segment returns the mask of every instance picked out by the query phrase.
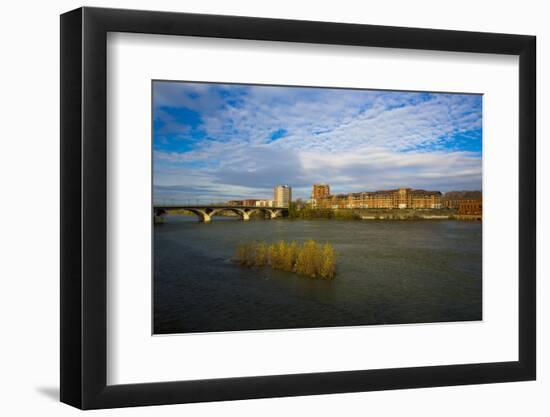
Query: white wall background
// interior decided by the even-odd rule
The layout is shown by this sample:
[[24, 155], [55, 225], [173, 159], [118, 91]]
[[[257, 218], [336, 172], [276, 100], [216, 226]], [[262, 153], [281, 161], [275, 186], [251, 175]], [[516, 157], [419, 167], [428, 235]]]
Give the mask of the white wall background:
[[[61, 0], [54, 3], [31, 1], [3, 4], [0, 41], [2, 46], [0, 109], [2, 123], [0, 175], [3, 200], [0, 206], [2, 258], [0, 264], [0, 320], [2, 335], [0, 346], [0, 409], [3, 415], [76, 415], [78, 411], [57, 402], [58, 391], [59, 229], [59, 14], [82, 5], [79, 1]], [[277, 0], [270, 3], [251, 0], [189, 0], [185, 2], [170, 0], [149, 0], [99, 1], [88, 0], [85, 5], [190, 12], [257, 16], [435, 28], [534, 34], [538, 36], [538, 59], [539, 215], [539, 379], [535, 382], [289, 398], [97, 411], [94, 415], [166, 416], [171, 415], [213, 416], [222, 414], [232, 416], [269, 416], [309, 414], [320, 416], [348, 415], [449, 416], [484, 415], [513, 416], [517, 415], [546, 416], [550, 411], [546, 393], [550, 391], [549, 328], [545, 320], [550, 316], [550, 302], [543, 303], [550, 295], [550, 285], [546, 279], [550, 273], [550, 263], [544, 257], [550, 248], [550, 222], [540, 216], [541, 208], [549, 206], [550, 194], [541, 192], [549, 177], [550, 168], [541, 167], [542, 161], [550, 159], [550, 152], [541, 139], [550, 133], [547, 121], [542, 119], [550, 96], [550, 83], [545, 79], [544, 72], [549, 73], [550, 34], [544, 2], [533, 0], [513, 1], [486, 1], [464, 0], [457, 2], [396, 0], [385, 2]]]

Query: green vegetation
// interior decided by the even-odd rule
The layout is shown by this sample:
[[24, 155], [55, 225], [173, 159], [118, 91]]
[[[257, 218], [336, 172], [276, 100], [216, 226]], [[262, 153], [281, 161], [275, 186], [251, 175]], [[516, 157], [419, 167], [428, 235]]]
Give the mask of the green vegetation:
[[292, 272], [312, 278], [333, 279], [336, 271], [336, 255], [332, 246], [328, 243], [320, 244], [313, 240], [308, 240], [302, 244], [291, 242], [280, 241], [273, 244], [267, 244], [263, 242], [255, 242], [239, 245], [236, 250], [235, 259], [241, 266], [250, 267], [256, 266], [260, 267], [265, 266], [269, 266], [275, 269]]
[[293, 219], [325, 219], [348, 220], [360, 220], [361, 217], [356, 211], [348, 209], [322, 209], [304, 208], [300, 210], [295, 209], [292, 204], [289, 209], [289, 213], [288, 218]]
[[187, 210], [183, 209], [165, 209], [165, 213], [167, 214], [174, 215], [180, 215], [191, 216], [195, 216], [195, 214]]
[[457, 210], [444, 208], [440, 209], [363, 209], [359, 208], [351, 209], [339, 208], [341, 209], [319, 208], [310, 208], [312, 207], [297, 208], [293, 202], [289, 208], [288, 219], [305, 219], [309, 220], [314, 219], [351, 220], [418, 220], [451, 219], [455, 219]]

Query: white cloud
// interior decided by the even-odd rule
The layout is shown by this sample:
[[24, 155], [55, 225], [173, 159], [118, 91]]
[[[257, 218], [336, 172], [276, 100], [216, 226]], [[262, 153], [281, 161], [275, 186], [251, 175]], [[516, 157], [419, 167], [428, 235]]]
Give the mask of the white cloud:
[[[184, 107], [197, 112], [202, 118], [201, 131], [204, 136], [193, 148], [184, 152], [165, 150], [155, 152], [155, 184], [161, 186], [179, 186], [178, 196], [187, 188], [190, 193], [198, 193], [197, 198], [221, 195], [269, 197], [272, 186], [278, 183], [289, 183], [295, 187], [295, 196], [307, 197], [311, 183], [322, 181], [329, 182], [335, 192], [370, 190], [401, 186], [443, 190], [481, 188], [481, 153], [468, 151], [481, 141], [481, 98], [472, 95], [392, 93], [387, 92], [265, 87], [245, 87], [229, 88], [204, 84], [170, 84], [173, 88], [163, 87], [159, 93], [155, 92], [157, 110], [163, 106]], [[271, 142], [271, 133], [283, 128], [287, 135]], [[460, 134], [462, 142], [455, 140]], [[190, 134], [185, 131], [173, 134]]]

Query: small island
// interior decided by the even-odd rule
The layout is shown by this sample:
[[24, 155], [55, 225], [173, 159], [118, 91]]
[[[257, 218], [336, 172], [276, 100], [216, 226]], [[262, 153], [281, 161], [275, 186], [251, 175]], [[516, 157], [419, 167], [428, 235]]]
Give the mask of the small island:
[[262, 242], [255, 242], [244, 244], [240, 244], [237, 248], [234, 260], [244, 267], [261, 267], [268, 266], [275, 269], [294, 273], [311, 278], [329, 279], [333, 279], [336, 273], [336, 255], [333, 247], [328, 243], [321, 244], [315, 241], [310, 239], [301, 244], [293, 241], [291, 242], [280, 241], [273, 244], [269, 244]]

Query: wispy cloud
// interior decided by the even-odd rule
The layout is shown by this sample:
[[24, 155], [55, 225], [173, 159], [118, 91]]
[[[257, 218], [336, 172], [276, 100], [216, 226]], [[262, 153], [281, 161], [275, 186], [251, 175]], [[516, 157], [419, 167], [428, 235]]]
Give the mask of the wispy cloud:
[[440, 190], [481, 188], [481, 95], [400, 92], [188, 83], [154, 82], [154, 172], [155, 198], [205, 198], [268, 197], [274, 184], [287, 183], [294, 187], [296, 196], [307, 198], [312, 183], [322, 181], [329, 182], [335, 192], [371, 190], [402, 185]]

